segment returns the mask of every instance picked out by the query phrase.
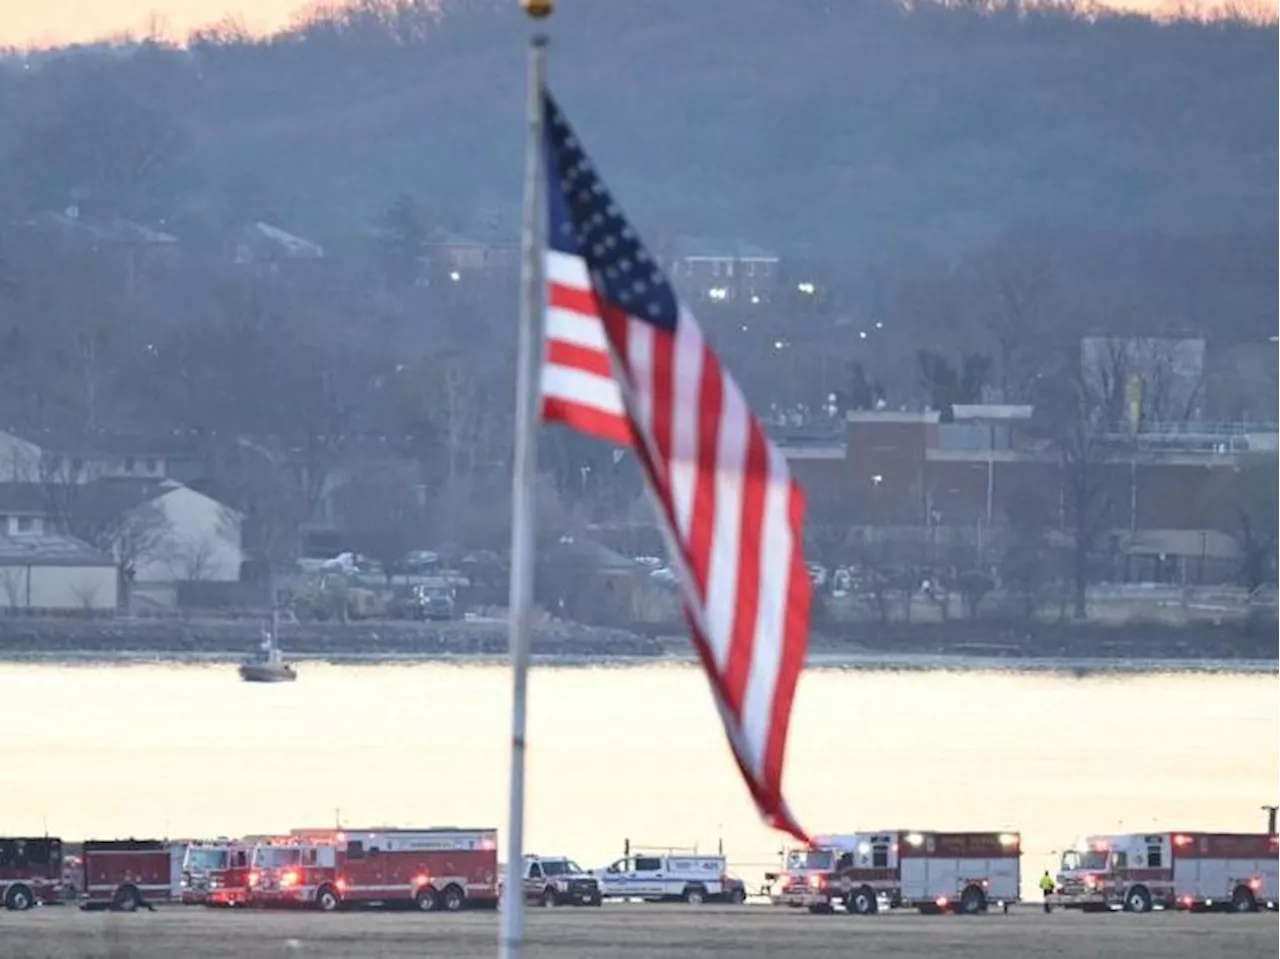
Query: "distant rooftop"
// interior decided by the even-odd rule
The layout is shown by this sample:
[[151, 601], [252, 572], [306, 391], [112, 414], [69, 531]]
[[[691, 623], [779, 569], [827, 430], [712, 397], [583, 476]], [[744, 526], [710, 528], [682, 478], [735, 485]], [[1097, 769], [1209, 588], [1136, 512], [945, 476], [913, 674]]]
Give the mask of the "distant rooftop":
[[187, 433], [166, 433], [147, 435], [131, 435], [102, 430], [65, 430], [53, 428], [33, 429], [4, 425], [0, 425], [0, 430], [39, 446], [44, 451], [61, 455], [100, 455], [172, 457], [195, 454], [197, 446], [195, 435]]
[[777, 254], [747, 241], [699, 237], [680, 237], [675, 240], [674, 249], [676, 256], [681, 258], [736, 259], [757, 259], [774, 260], [778, 259]]
[[98, 566], [113, 567], [117, 564], [110, 556], [73, 537], [51, 533], [39, 533], [15, 537], [0, 535], [0, 567], [25, 566]]

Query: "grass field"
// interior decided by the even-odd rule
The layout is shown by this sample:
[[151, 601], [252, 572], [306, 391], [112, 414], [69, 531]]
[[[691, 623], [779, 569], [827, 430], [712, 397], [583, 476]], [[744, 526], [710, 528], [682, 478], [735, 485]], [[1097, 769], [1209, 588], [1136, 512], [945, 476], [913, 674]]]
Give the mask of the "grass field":
[[[1280, 946], [1276, 915], [1265, 913], [1245, 916], [1171, 914], [1090, 916], [1057, 912], [1049, 916], [1030, 908], [976, 918], [885, 915], [874, 917], [820, 916], [766, 907], [607, 906], [602, 909], [531, 910], [527, 920], [527, 959], [667, 959], [673, 957], [824, 959], [841, 956], [947, 959], [1028, 959], [1034, 957], [1080, 957], [1086, 959], [1274, 959]], [[400, 913], [348, 913], [333, 915], [280, 912], [216, 912], [193, 908], [126, 915], [79, 912], [72, 909], [50, 908], [22, 914], [0, 912], [0, 955], [7, 959], [329, 959], [466, 959], [496, 956], [497, 918], [492, 912], [426, 916]]]

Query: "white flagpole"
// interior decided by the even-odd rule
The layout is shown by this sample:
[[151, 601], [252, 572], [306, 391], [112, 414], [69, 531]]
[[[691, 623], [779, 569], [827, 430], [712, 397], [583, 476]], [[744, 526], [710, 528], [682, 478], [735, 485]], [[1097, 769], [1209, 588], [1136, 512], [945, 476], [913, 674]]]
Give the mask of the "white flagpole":
[[543, 206], [543, 122], [542, 93], [544, 84], [546, 39], [540, 32], [531, 38], [528, 53], [527, 145], [522, 236], [522, 275], [513, 474], [512, 525], [509, 607], [509, 645], [512, 668], [512, 707], [509, 810], [506, 838], [506, 870], [503, 886], [499, 959], [522, 959], [525, 907], [523, 881], [523, 848], [527, 691], [534, 578], [534, 503], [537, 467], [538, 391], [542, 346], [542, 316], [544, 303], [542, 210]]

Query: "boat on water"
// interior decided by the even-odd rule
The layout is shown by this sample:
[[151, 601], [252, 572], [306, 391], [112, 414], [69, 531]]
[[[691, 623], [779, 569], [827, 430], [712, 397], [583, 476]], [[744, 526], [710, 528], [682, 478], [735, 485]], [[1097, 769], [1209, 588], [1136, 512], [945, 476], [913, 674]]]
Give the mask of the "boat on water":
[[293, 682], [297, 679], [296, 669], [290, 664], [284, 661], [281, 651], [276, 643], [274, 631], [264, 631], [263, 639], [255, 656], [241, 663], [238, 669], [241, 679], [247, 682], [268, 683]]

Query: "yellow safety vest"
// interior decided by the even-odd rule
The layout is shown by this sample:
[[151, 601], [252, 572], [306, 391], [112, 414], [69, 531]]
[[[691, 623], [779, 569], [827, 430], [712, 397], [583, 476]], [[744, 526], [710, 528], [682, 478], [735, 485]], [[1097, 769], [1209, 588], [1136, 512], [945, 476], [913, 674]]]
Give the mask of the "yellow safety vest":
[[1055, 886], [1055, 882], [1051, 876], [1046, 875], [1041, 878], [1040, 885], [1043, 892], [1052, 892]]

